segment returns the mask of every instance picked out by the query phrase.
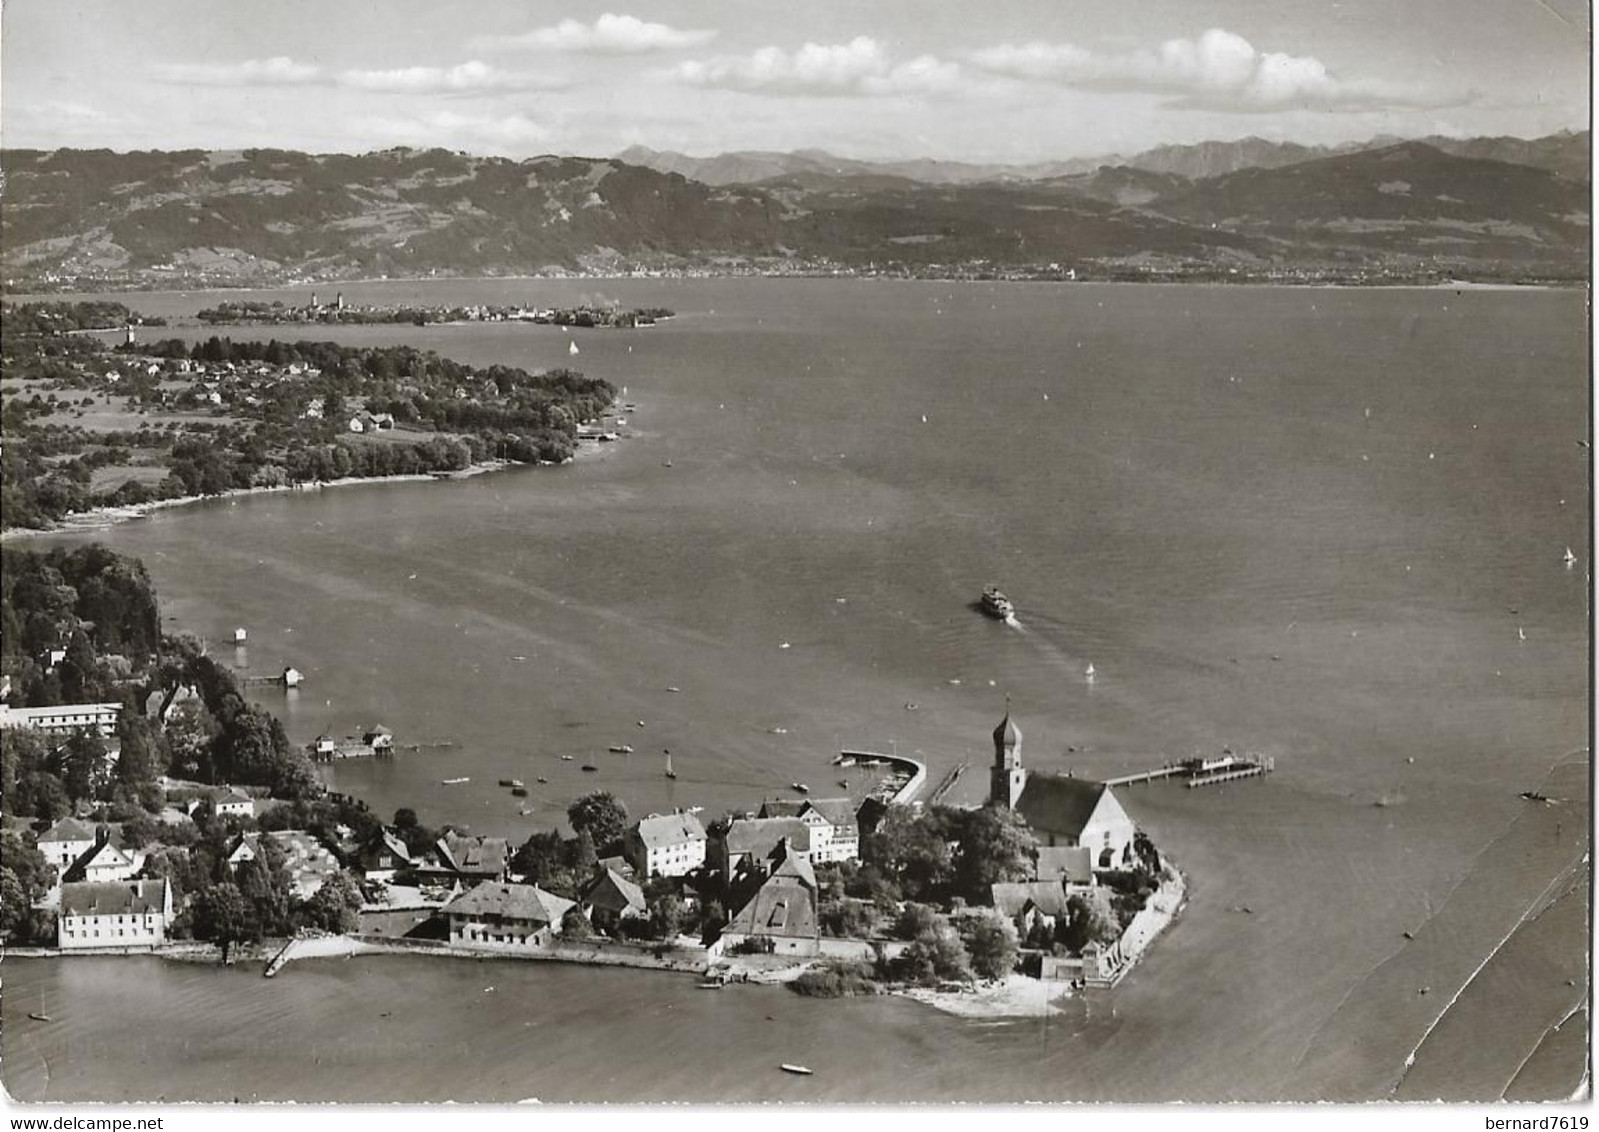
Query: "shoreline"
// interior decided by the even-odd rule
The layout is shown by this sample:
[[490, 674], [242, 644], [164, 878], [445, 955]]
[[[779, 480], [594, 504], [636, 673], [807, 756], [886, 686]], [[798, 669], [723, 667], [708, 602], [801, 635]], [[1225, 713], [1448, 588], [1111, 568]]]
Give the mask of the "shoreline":
[[470, 464], [464, 468], [450, 472], [406, 474], [370, 477], [344, 477], [323, 481], [309, 481], [295, 484], [238, 488], [212, 495], [191, 495], [119, 506], [109, 505], [72, 513], [48, 528], [15, 527], [0, 531], [0, 544], [38, 537], [81, 534], [106, 529], [162, 511], [211, 501], [230, 500], [259, 495], [319, 492], [325, 489], [356, 486], [462, 480], [515, 468], [563, 467], [582, 459], [593, 459], [604, 447], [597, 442], [586, 444], [579, 440], [572, 456], [561, 462], [525, 462], [498, 460]]
[[[974, 278], [963, 276], [910, 276], [881, 273], [840, 274], [818, 270], [809, 272], [743, 272], [672, 275], [640, 275], [632, 273], [588, 273], [564, 275], [482, 275], [351, 278], [256, 283], [234, 286], [86, 286], [80, 282], [71, 288], [48, 291], [21, 289], [0, 292], [0, 298], [8, 302], [60, 301], [89, 296], [160, 294], [199, 295], [286, 291], [326, 285], [352, 286], [497, 283], [551, 284], [593, 282], [624, 283], [628, 282], [659, 283], [734, 280], [818, 280], [876, 282], [1123, 286], [1207, 286], [1237, 288], [1289, 288], [1351, 290], [1476, 290], [1488, 292], [1588, 290], [1588, 278], [1532, 282], [1457, 280], [1430, 282], [1343, 282], [1320, 280], [1132, 279]], [[471, 322], [427, 324], [478, 326]], [[560, 329], [591, 329], [548, 324]], [[226, 328], [253, 324], [215, 324]]]

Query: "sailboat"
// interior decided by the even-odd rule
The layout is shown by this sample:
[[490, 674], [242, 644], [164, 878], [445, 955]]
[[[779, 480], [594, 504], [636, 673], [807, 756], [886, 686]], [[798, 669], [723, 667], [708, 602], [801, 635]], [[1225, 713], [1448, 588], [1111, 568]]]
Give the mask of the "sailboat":
[[569, 341], [569, 355], [575, 356], [580, 353], [579, 349], [575, 341]]
[[665, 775], [668, 779], [675, 779], [678, 777], [673, 768], [671, 755], [669, 750], [665, 750], [665, 760], [666, 764]]
[[1563, 561], [1568, 569], [1575, 565], [1577, 559], [1571, 548], [1568, 546], [1563, 557]]
[[1096, 675], [1096, 671], [1093, 664], [1089, 663], [1085, 671], [1085, 678], [1091, 681], [1095, 679]]

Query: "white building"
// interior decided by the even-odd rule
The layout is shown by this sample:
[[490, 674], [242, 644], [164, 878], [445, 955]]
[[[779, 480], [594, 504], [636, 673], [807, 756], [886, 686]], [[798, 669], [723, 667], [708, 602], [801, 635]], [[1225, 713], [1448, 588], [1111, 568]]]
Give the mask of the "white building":
[[115, 845], [108, 839], [99, 840], [85, 853], [75, 860], [63, 878], [71, 882], [107, 883], [132, 880], [142, 869], [146, 855], [140, 852], [123, 849]]
[[58, 946], [64, 950], [100, 948], [149, 948], [165, 942], [168, 928], [173, 918], [173, 902], [170, 884], [164, 879], [110, 883], [69, 883], [63, 885], [58, 916]]
[[641, 820], [628, 832], [625, 842], [625, 855], [640, 877], [647, 879], [656, 876], [681, 876], [701, 867], [706, 861], [707, 833], [695, 814], [675, 813], [666, 815], [653, 815]]
[[75, 818], [70, 816], [61, 819], [38, 837], [37, 846], [47, 862], [63, 873], [76, 861], [95, 846], [96, 840], [96, 830]]
[[85, 728], [104, 736], [114, 734], [122, 706], [118, 703], [89, 703], [60, 705], [48, 707], [18, 708], [0, 705], [0, 727], [19, 728], [30, 728], [54, 734], [66, 734]]
[[494, 950], [525, 950], [545, 947], [560, 933], [563, 917], [576, 903], [535, 886], [491, 881], [482, 884], [450, 901], [440, 911], [449, 920], [449, 939], [452, 944]]
[[218, 816], [227, 815], [250, 817], [254, 815], [254, 802], [249, 796], [236, 788], [230, 788], [226, 793], [217, 797], [214, 803], [214, 811]]

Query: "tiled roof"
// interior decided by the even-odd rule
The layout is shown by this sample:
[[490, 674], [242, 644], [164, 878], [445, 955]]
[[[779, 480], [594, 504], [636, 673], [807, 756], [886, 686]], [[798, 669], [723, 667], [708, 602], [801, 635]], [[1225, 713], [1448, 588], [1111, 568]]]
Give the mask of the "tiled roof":
[[992, 903], [995, 908], [1007, 916], [1015, 916], [1024, 910], [1029, 903], [1045, 914], [1056, 918], [1066, 914], [1068, 898], [1060, 881], [1028, 881], [1024, 882], [996, 883], [991, 886]]
[[732, 933], [791, 938], [816, 938], [819, 934], [814, 898], [814, 889], [808, 888], [796, 877], [780, 875], [768, 879], [734, 916], [725, 930]]
[[778, 818], [754, 819], [739, 818], [730, 824], [724, 836], [726, 847], [730, 854], [748, 853], [765, 858], [785, 836], [789, 838], [794, 848], [808, 852], [810, 848], [809, 828], [800, 818]]
[[1015, 807], [1033, 829], [1073, 837], [1079, 836], [1107, 788], [1103, 783], [1086, 779], [1034, 772], [1029, 775]]
[[781, 799], [764, 801], [758, 813], [758, 818], [798, 817], [803, 807], [807, 804], [806, 800], [794, 800]]
[[450, 831], [437, 842], [443, 862], [457, 871], [495, 875], [503, 873], [510, 855], [509, 841], [505, 838], [483, 837], [462, 837]]
[[94, 830], [74, 817], [68, 816], [59, 820], [36, 839], [40, 842], [53, 841], [93, 841], [95, 837]]
[[856, 804], [848, 798], [812, 799], [804, 804], [825, 819], [838, 831], [853, 831], [857, 828]]
[[558, 925], [566, 912], [574, 906], [574, 902], [545, 891], [536, 886], [495, 882], [481, 884], [445, 905], [442, 910], [446, 914], [469, 916], [496, 915], [509, 919]]
[[68, 916], [139, 914], [164, 911], [165, 880], [137, 881], [104, 883], [100, 882], [66, 883], [61, 886], [61, 914]]
[[651, 816], [640, 820], [637, 825], [637, 833], [645, 848], [658, 848], [689, 842], [706, 840], [706, 831], [696, 815], [683, 813]]
[[640, 887], [611, 869], [604, 869], [585, 885], [582, 894], [584, 901], [618, 912], [629, 909], [641, 913], [646, 912], [647, 904], [643, 891]]

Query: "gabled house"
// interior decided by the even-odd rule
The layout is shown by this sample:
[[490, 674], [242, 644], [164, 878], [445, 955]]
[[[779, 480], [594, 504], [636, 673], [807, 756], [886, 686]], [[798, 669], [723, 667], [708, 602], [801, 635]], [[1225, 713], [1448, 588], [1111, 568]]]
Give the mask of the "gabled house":
[[103, 828], [96, 831], [96, 843], [73, 862], [63, 875], [63, 882], [83, 882], [100, 883], [132, 880], [142, 869], [146, 856], [142, 853], [123, 849], [113, 843], [108, 831]]
[[735, 818], [713, 828], [708, 838], [706, 862], [721, 874], [725, 883], [730, 883], [745, 862], [765, 860], [785, 838], [792, 854], [808, 856], [811, 847], [810, 828], [800, 817], [774, 817], [770, 818]]
[[420, 877], [445, 881], [458, 879], [467, 884], [488, 880], [503, 880], [512, 854], [507, 838], [462, 836], [451, 830], [437, 840], [434, 847], [435, 865], [419, 867]]
[[1036, 850], [1034, 878], [1039, 881], [1050, 881], [1064, 884], [1068, 893], [1081, 888], [1090, 888], [1094, 886], [1094, 854], [1088, 846], [1055, 846], [1039, 845]]
[[674, 813], [665, 815], [652, 815], [636, 823], [624, 837], [624, 853], [639, 877], [646, 879], [656, 876], [681, 876], [703, 866], [707, 855], [707, 832], [695, 814]]
[[859, 859], [860, 836], [855, 803], [846, 798], [766, 801], [758, 812], [757, 819], [796, 818], [805, 824], [809, 832], [809, 858], [814, 863]]
[[107, 883], [86, 882], [63, 884], [57, 918], [58, 946], [64, 950], [102, 948], [149, 948], [164, 942], [174, 914], [171, 885], [164, 879]]
[[355, 855], [355, 861], [365, 880], [387, 882], [394, 880], [397, 873], [411, 870], [416, 866], [416, 862], [405, 842], [389, 829], [381, 829], [361, 847]]
[[37, 846], [47, 863], [63, 872], [96, 845], [96, 830], [76, 818], [68, 816], [59, 820], [37, 838]]
[[254, 800], [246, 793], [235, 787], [230, 787], [224, 792], [216, 796], [213, 804], [215, 813], [219, 816], [230, 816], [251, 817], [254, 813]]
[[449, 923], [449, 940], [453, 945], [491, 950], [525, 950], [547, 947], [560, 932], [563, 917], [575, 903], [534, 886], [496, 882], [485, 882], [452, 900], [440, 910]]
[[1024, 881], [1018, 882], [995, 883], [991, 887], [991, 900], [995, 909], [1015, 924], [1020, 937], [1025, 939], [1034, 928], [1041, 924], [1050, 929], [1068, 916], [1068, 895], [1063, 884], [1057, 881]]
[[814, 872], [805, 854], [794, 849], [787, 838], [782, 838], [766, 858], [742, 861], [732, 892], [737, 896], [736, 909], [713, 947], [720, 955], [754, 939], [770, 942], [774, 954], [813, 956], [820, 953], [820, 929], [817, 911], [817, 886]]
[[647, 902], [642, 889], [636, 884], [611, 869], [600, 867], [580, 891], [580, 904], [585, 914], [592, 920], [597, 912], [604, 918], [621, 919], [642, 919], [648, 916]]

